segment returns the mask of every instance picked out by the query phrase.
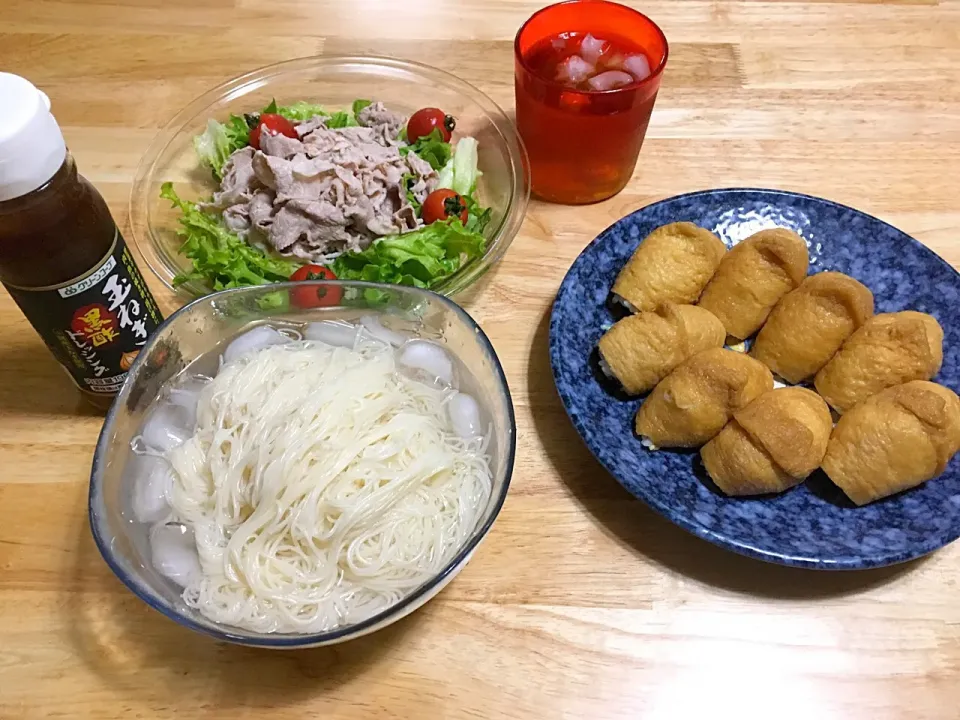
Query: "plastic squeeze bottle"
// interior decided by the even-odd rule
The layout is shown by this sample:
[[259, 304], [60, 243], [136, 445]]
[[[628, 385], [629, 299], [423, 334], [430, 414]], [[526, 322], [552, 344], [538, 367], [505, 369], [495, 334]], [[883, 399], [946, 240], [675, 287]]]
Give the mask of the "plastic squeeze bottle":
[[85, 397], [101, 408], [108, 406], [121, 387], [136, 354], [163, 319], [100, 193], [79, 174], [51, 111], [49, 98], [28, 81], [16, 75], [0, 72], [0, 281]]

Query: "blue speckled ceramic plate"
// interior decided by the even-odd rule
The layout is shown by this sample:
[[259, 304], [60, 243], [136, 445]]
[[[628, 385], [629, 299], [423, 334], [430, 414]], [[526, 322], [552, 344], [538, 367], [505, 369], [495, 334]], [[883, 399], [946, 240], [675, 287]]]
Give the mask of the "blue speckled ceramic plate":
[[606, 304], [614, 278], [643, 238], [659, 225], [687, 220], [714, 231], [730, 246], [763, 228], [782, 226], [796, 230], [810, 245], [811, 271], [840, 270], [865, 283], [874, 292], [877, 312], [913, 309], [933, 314], [944, 328], [944, 362], [937, 381], [960, 391], [960, 275], [936, 254], [894, 227], [854, 209], [813, 197], [779, 191], [748, 189], [729, 189], [693, 193], [664, 200], [634, 212], [600, 234], [578, 257], [562, 283], [553, 308], [550, 329], [550, 356], [557, 388], [573, 424], [596, 457], [627, 490], [681, 527], [717, 545], [770, 562], [821, 569], [859, 569], [893, 564], [924, 555], [960, 537], [960, 457], [954, 459], [941, 477], [917, 488], [863, 507], [856, 507], [819, 471], [799, 486], [780, 495], [757, 498], [728, 498], [712, 488], [696, 452], [647, 451], [632, 431], [640, 400], [624, 398], [599, 372], [594, 347], [606, 328], [616, 319]]

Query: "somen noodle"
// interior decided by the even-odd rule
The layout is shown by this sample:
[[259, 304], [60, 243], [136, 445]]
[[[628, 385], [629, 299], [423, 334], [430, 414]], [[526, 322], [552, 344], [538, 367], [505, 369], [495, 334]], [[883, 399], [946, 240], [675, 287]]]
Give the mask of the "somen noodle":
[[491, 493], [491, 476], [482, 436], [466, 439], [454, 433], [446, 406], [452, 392], [413, 379], [398, 368], [392, 347], [371, 341], [350, 349], [309, 341], [263, 348], [226, 364], [200, 394], [195, 434], [166, 455], [175, 471], [171, 500], [174, 517], [194, 531], [202, 574], [184, 590], [185, 601], [210, 620], [258, 632], [304, 633], [324, 631], [361, 621], [392, 605], [440, 571], [477, 527]]

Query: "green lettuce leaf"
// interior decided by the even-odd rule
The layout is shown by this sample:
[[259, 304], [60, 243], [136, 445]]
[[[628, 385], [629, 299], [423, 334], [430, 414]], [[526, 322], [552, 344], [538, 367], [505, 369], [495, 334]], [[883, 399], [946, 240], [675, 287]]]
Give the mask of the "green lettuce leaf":
[[473, 137], [464, 137], [459, 140], [453, 150], [453, 155], [439, 171], [438, 188], [451, 188], [463, 197], [475, 192], [478, 180], [482, 173], [478, 167], [478, 143]]
[[480, 205], [471, 194], [466, 194], [461, 196], [468, 211], [468, 219], [466, 225], [466, 229], [475, 233], [482, 234], [492, 217], [492, 209], [481, 207]]
[[467, 262], [482, 255], [486, 246], [486, 241], [482, 234], [466, 229], [457, 218], [443, 222], [437, 222], [415, 231], [398, 235], [386, 236], [375, 241], [365, 251], [343, 254], [334, 261], [332, 268], [339, 279], [390, 283], [427, 288], [433, 287], [457, 271]]
[[401, 179], [401, 187], [404, 188], [407, 201], [413, 207], [418, 218], [421, 214], [422, 203], [418, 201], [411, 189], [412, 185], [416, 183], [418, 177], [410, 173], [405, 173]]
[[244, 117], [235, 115], [231, 115], [228, 122], [225, 125], [225, 131], [231, 145], [238, 149], [245, 147], [249, 144], [250, 127]]
[[355, 117], [365, 108], [372, 104], [372, 101], [363, 99], [356, 99], [352, 104], [352, 112]]
[[181, 211], [179, 235], [183, 241], [180, 252], [192, 261], [193, 268], [190, 272], [182, 273], [174, 279], [174, 284], [179, 285], [189, 281], [200, 281], [215, 290], [251, 285], [258, 285], [287, 280], [299, 265], [295, 262], [271, 257], [252, 247], [224, 227], [218, 219], [201, 211], [195, 204], [181, 200], [174, 191], [171, 182], [162, 184], [160, 195]]
[[[316, 116], [325, 118], [327, 127], [333, 129], [355, 126], [358, 124], [355, 118], [355, 112], [340, 111], [330, 112], [326, 110], [322, 106], [301, 101], [292, 105], [276, 107], [274, 111], [291, 121], [297, 123], [306, 121]], [[368, 101], [355, 101], [354, 106], [358, 104]]]
[[288, 106], [276, 106], [275, 102], [271, 103], [273, 110], [266, 108], [263, 112], [274, 112], [295, 123], [303, 122], [317, 116], [326, 117], [330, 115], [321, 105], [301, 101]]
[[452, 189], [453, 185], [453, 173], [454, 161], [452, 157], [438, 172], [438, 181], [436, 187], [437, 189], [444, 188], [448, 188]]
[[256, 303], [259, 308], [266, 311], [287, 310], [290, 306], [289, 292], [284, 290], [277, 291], [268, 293], [261, 296], [256, 299]]
[[231, 115], [227, 123], [221, 123], [209, 118], [204, 132], [194, 138], [194, 147], [201, 164], [210, 168], [218, 181], [222, 178], [222, 170], [228, 158], [236, 151], [248, 145], [250, 129], [245, 119], [241, 116]]
[[478, 167], [478, 143], [473, 137], [463, 137], [457, 143], [453, 157], [453, 182], [452, 189], [463, 196], [474, 192], [479, 178], [482, 174]]
[[433, 169], [439, 171], [452, 159], [452, 148], [450, 144], [442, 139], [439, 129], [434, 128], [429, 136], [419, 137], [415, 143], [400, 147], [401, 156], [413, 152], [430, 164]]
[[345, 111], [337, 111], [330, 115], [326, 120], [326, 126], [331, 129], [336, 129], [354, 126], [356, 126], [357, 122], [353, 114]]

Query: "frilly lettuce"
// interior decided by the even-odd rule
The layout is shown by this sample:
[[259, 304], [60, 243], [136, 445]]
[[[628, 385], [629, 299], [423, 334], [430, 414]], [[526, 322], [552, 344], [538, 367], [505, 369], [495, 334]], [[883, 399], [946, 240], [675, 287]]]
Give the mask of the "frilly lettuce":
[[194, 148], [202, 164], [210, 168], [217, 179], [221, 179], [223, 166], [234, 152], [248, 145], [250, 129], [245, 118], [232, 114], [226, 124], [221, 123], [209, 118], [204, 132], [194, 138]]
[[361, 280], [414, 286], [424, 288], [433, 287], [457, 271], [468, 262], [482, 255], [486, 247], [486, 240], [482, 235], [463, 226], [457, 218], [442, 222], [436, 222], [418, 230], [398, 235], [386, 236], [374, 241], [365, 251], [340, 255], [332, 264], [332, 269], [338, 278], [348, 280]]
[[275, 101], [261, 112], [265, 113], [272, 112], [278, 114], [295, 123], [303, 122], [317, 116], [325, 117], [330, 114], [320, 105], [301, 101], [288, 106], [276, 106]]
[[181, 200], [174, 191], [170, 182], [162, 184], [161, 195], [181, 211], [179, 236], [184, 240], [179, 252], [192, 261], [194, 270], [178, 275], [174, 280], [175, 285], [196, 280], [217, 290], [250, 285], [260, 285], [287, 280], [300, 264], [286, 260], [267, 256], [257, 249], [249, 245], [222, 225], [220, 219], [202, 212], [195, 204]]
[[431, 165], [434, 170], [440, 171], [452, 158], [452, 146], [442, 139], [442, 135], [438, 129], [434, 128], [429, 135], [418, 138], [413, 144], [401, 146], [399, 152], [403, 155], [413, 152]]

